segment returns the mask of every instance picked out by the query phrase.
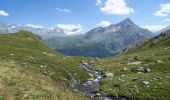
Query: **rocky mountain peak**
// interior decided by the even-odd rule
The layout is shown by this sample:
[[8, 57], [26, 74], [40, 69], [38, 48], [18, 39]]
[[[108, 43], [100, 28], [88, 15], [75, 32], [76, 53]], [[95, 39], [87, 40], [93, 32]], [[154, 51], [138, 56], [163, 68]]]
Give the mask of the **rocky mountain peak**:
[[118, 25], [133, 25], [137, 26], [130, 18], [126, 18], [126, 19], [117, 24]]

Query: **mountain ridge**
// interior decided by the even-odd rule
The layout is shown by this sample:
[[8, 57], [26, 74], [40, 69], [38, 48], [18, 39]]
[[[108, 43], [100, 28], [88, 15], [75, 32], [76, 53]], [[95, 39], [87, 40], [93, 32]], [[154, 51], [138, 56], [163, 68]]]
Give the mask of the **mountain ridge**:
[[158, 35], [169, 30], [170, 30], [170, 26], [168, 26], [162, 29], [158, 32], [155, 34]]
[[[71, 34], [68, 34], [64, 31], [65, 30], [57, 26], [50, 28], [45, 28], [40, 26], [30, 25], [31, 24], [25, 25], [20, 25], [12, 24], [8, 24], [1, 22], [0, 23], [0, 34], [7, 33], [13, 33], [18, 32], [22, 30], [25, 30], [30, 31], [40, 36], [44, 39], [55, 37], [62, 37], [70, 35]], [[80, 30], [78, 29], [74, 29], [70, 32], [75, 33], [77, 33], [72, 35], [82, 34], [84, 33]]]
[[[64, 44], [62, 44], [61, 48], [59, 45], [61, 44], [59, 40], [58, 43], [54, 42], [54, 46], [52, 41], [46, 39], [46, 43], [53, 48], [56, 48], [56, 50], [66, 55], [73, 56], [82, 56], [101, 57], [105, 57], [112, 56], [118, 53], [123, 50], [123, 49], [136, 42], [150, 37], [152, 36], [152, 32], [149, 31], [142, 28], [141, 28], [135, 24], [128, 18], [122, 21], [117, 24], [112, 24], [109, 26], [104, 28], [102, 27], [95, 28], [91, 30], [85, 34], [75, 41], [74, 42], [70, 41], [69, 40], [70, 45], [69, 46]], [[65, 39], [63, 38], [62, 38], [63, 40]], [[49, 43], [48, 41], [49, 41], [51, 42]]]

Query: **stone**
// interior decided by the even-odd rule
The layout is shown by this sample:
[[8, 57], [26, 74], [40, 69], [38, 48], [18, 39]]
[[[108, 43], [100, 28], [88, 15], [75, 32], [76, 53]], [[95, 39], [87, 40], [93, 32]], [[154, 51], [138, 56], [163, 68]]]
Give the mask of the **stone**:
[[53, 53], [49, 53], [49, 55], [47, 52], [43, 52], [43, 54], [51, 57], [55, 55]]
[[151, 69], [147, 67], [139, 67], [135, 70], [138, 72], [142, 72], [147, 73], [151, 72]]
[[151, 73], [151, 69], [147, 68], [146, 67], [145, 72], [149, 73], [150, 71]]
[[168, 79], [170, 79], [170, 76], [165, 77]]
[[118, 78], [118, 80], [121, 80], [121, 78]]
[[138, 74], [141, 74], [141, 72], [138, 72]]
[[79, 91], [75, 89], [74, 91], [76, 92]]
[[93, 77], [93, 74], [89, 74], [89, 76]]
[[138, 72], [144, 72], [144, 67], [140, 67], [135, 70]]
[[87, 84], [92, 85], [92, 81], [88, 81]]
[[10, 54], [10, 56], [14, 56], [14, 54]]
[[167, 47], [163, 49], [166, 49], [164, 50], [170, 49], [170, 47]]
[[128, 65], [138, 65], [142, 63], [139, 61], [135, 61], [137, 62], [129, 62]]
[[125, 77], [125, 75], [120, 75], [123, 77]]
[[159, 63], [163, 63], [163, 61], [162, 60], [158, 60], [155, 62]]
[[145, 85], [148, 85], [150, 83], [147, 81], [143, 81], [144, 86]]
[[100, 96], [102, 94], [100, 93], [96, 93], [96, 96]]
[[113, 74], [111, 73], [106, 73], [106, 75], [105, 73], [106, 77], [113, 77]]
[[162, 78], [159, 77], [157, 77], [152, 80], [160, 80]]
[[132, 81], [137, 81], [139, 79], [137, 78], [133, 78]]
[[127, 71], [128, 69], [127, 68], [123, 68], [122, 72], [123, 71]]
[[42, 68], [46, 68], [48, 66], [42, 65], [39, 66]]
[[90, 78], [90, 79], [87, 80], [90, 81], [94, 80], [94, 78]]
[[97, 82], [99, 81], [99, 79], [95, 79], [92, 81]]

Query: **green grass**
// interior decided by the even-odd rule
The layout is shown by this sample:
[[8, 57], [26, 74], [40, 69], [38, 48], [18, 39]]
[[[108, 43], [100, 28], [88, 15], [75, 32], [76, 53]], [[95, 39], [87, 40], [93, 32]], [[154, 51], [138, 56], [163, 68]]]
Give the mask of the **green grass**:
[[[170, 48], [167, 47], [170, 47], [170, 31], [169, 31], [165, 34], [167, 35], [162, 34], [159, 36], [153, 38], [146, 41], [140, 45], [128, 50], [129, 51], [120, 54], [114, 57], [106, 58], [95, 61], [91, 61], [90, 63], [94, 66], [95, 66], [105, 72], [110, 72], [114, 74], [114, 76], [112, 77], [106, 78], [102, 80], [102, 84], [100, 88], [100, 90], [109, 94], [109, 95], [116, 96], [116, 95], [129, 97], [134, 98], [140, 100], [170, 100], [170, 70]], [[151, 71], [152, 72], [146, 73], [139, 73], [132, 71], [135, 69], [143, 66], [147, 64], [149, 64]], [[137, 65], [129, 64], [130, 63], [135, 62], [137, 61], [142, 63]], [[142, 81], [148, 81], [149, 83], [148, 85], [144, 85]], [[153, 45], [153, 41], [158, 41], [158, 43]], [[140, 80], [133, 81], [133, 78], [137, 78]], [[153, 78], [161, 78], [160, 80], [156, 80]], [[124, 68], [128, 69], [126, 70], [128, 71], [123, 71]]]
[[[50, 49], [45, 45], [43, 44], [41, 38], [29, 32], [25, 31], [22, 31], [17, 33], [11, 34], [0, 35], [0, 99], [37, 99], [44, 100], [49, 99], [60, 100], [81, 100], [86, 98], [72, 91], [70, 82], [71, 84], [75, 79], [79, 82], [84, 82], [90, 77], [89, 73], [79, 67], [79, 63], [83, 61], [87, 62], [91, 65], [99, 69], [105, 73], [113, 73], [114, 77], [108, 77], [103, 79], [101, 83], [100, 91], [105, 92], [110, 95], [115, 96], [124, 96], [134, 98], [140, 100], [170, 100], [170, 48], [170, 31], [166, 33], [148, 40], [133, 48], [114, 57], [99, 59], [79, 57], [75, 57], [65, 56], [60, 54], [55, 51]], [[149, 65], [152, 72], [146, 73], [138, 73], [133, 70], [144, 65]], [[148, 85], [144, 85], [142, 81], [147, 81], [150, 83]], [[137, 65], [131, 64], [133, 62], [142, 62]], [[133, 78], [137, 78], [140, 80], [133, 81]], [[123, 71], [124, 67], [128, 70]], [[152, 43], [157, 40], [156, 44]], [[154, 78], [161, 78], [157, 80]]]
[[[16, 77], [18, 77], [22, 79], [26, 82], [20, 85], [20, 80], [16, 80], [16, 82], [14, 82], [14, 86], [13, 83], [11, 87], [12, 88], [8, 87], [8, 84], [4, 84], [6, 88], [4, 88], [0, 89], [2, 95], [1, 98], [5, 97], [9, 98], [8, 97], [9, 94], [11, 98], [20, 98], [20, 100], [23, 96], [21, 92], [26, 92], [29, 87], [24, 86], [23, 84], [27, 84], [30, 85], [30, 88], [32, 92], [37, 91], [37, 95], [35, 92], [35, 97], [34, 93], [29, 93], [29, 89], [27, 94], [29, 95], [33, 95], [29, 98], [38, 99], [54, 99], [58, 97], [59, 99], [66, 98], [68, 98], [64, 100], [68, 100], [69, 96], [73, 96], [73, 98], [75, 98], [84, 99], [77, 96], [72, 93], [73, 92], [68, 92], [68, 96], [67, 93], [63, 94], [62, 89], [61, 90], [61, 94], [57, 94], [57, 92], [55, 91], [60, 91], [60, 89], [56, 90], [53, 90], [57, 87], [60, 88], [64, 87], [69, 90], [70, 90], [71, 83], [75, 80], [79, 82], [84, 82], [90, 77], [88, 73], [79, 67], [79, 63], [84, 60], [86, 60], [86, 58], [74, 57], [64, 56], [60, 54], [55, 51], [48, 48], [42, 41], [39, 37], [29, 32], [25, 31], [20, 31], [20, 32], [9, 34], [0, 35], [0, 56], [1, 64], [1, 69], [3, 69], [3, 62], [7, 65], [8, 69], [13, 66], [15, 66], [16, 71], [17, 70], [19, 69], [24, 70], [23, 74], [20, 70], [18, 74], [14, 71], [14, 72], [9, 70], [10, 73], [7, 73], [5, 78], [4, 79], [7, 79], [7, 81], [15, 81], [15, 80], [16, 79], [11, 77], [16, 74], [17, 74]], [[37, 75], [43, 77], [43, 76], [53, 81], [48, 83], [49, 80], [43, 78], [41, 79], [37, 79], [36, 81]], [[44, 82], [45, 84], [44, 85], [36, 83], [38, 80]], [[28, 81], [27, 82], [27, 76], [29, 77], [28, 78], [33, 77], [35, 76], [34, 80], [28, 79]], [[43, 86], [46, 86], [46, 88], [50, 88], [49, 90], [47, 89], [43, 89]], [[26, 72], [30, 73], [30, 74], [34, 76], [29, 76]], [[12, 65], [6, 63], [10, 62], [13, 64], [15, 64], [11, 66]], [[20, 77], [20, 74], [26, 76], [24, 77]], [[13, 94], [16, 90], [17, 94]], [[63, 95], [65, 95], [67, 97], [61, 96]], [[8, 90], [3, 90], [3, 89], [7, 89]], [[4, 80], [0, 81], [4, 82]], [[53, 83], [52, 87], [51, 83]], [[8, 95], [6, 95], [6, 91], [7, 93]], [[31, 84], [34, 83], [35, 82], [35, 84]], [[60, 84], [60, 86], [57, 85]], [[71, 99], [74, 100], [76, 99]]]
[[16, 64], [12, 63], [14, 61], [8, 60], [2, 60], [4, 61], [0, 61], [0, 100], [50, 100], [77, 100], [86, 99], [86, 98], [81, 96], [81, 95], [74, 93], [68, 89], [67, 89], [63, 87], [59, 84], [54, 83], [54, 81], [49, 79], [48, 77], [42, 74], [36, 74], [26, 69], [23, 69], [21, 65]]

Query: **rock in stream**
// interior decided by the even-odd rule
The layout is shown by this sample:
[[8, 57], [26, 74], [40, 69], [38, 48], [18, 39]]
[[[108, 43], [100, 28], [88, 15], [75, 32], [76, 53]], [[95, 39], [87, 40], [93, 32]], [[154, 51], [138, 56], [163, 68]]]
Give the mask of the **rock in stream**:
[[92, 80], [90, 80], [84, 83], [80, 84], [76, 84], [75, 87], [76, 90], [83, 93], [84, 95], [92, 99], [93, 100], [131, 100], [133, 99], [128, 99], [130, 98], [120, 96], [116, 97], [112, 97], [107, 95], [107, 94], [99, 92], [95, 92], [98, 91], [99, 91], [100, 84], [99, 84], [102, 78], [105, 78], [102, 76], [104, 76], [101, 71], [99, 71], [93, 67], [92, 67], [86, 63], [82, 62], [81, 64], [80, 62], [80, 67], [85, 69], [86, 70], [95, 74], [94, 79]]

